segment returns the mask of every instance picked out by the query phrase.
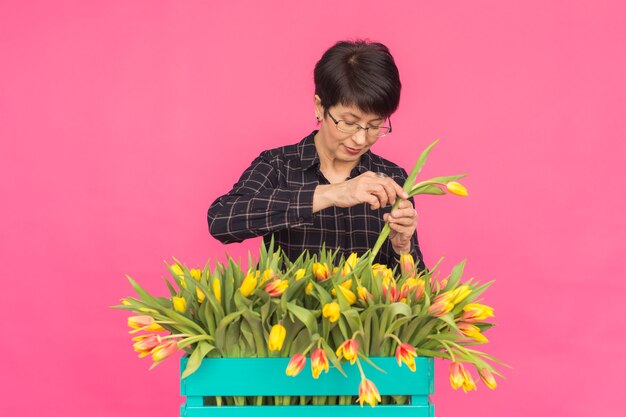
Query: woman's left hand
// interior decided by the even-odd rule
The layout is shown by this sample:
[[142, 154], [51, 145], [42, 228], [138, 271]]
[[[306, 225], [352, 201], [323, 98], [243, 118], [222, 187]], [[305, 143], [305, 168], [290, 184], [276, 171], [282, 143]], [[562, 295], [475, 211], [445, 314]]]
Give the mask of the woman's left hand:
[[416, 229], [417, 221], [417, 212], [413, 207], [410, 201], [405, 200], [401, 200], [397, 208], [383, 216], [384, 221], [389, 223], [390, 227], [390, 233], [389, 238], [396, 253], [401, 254], [409, 253], [411, 249], [411, 240]]

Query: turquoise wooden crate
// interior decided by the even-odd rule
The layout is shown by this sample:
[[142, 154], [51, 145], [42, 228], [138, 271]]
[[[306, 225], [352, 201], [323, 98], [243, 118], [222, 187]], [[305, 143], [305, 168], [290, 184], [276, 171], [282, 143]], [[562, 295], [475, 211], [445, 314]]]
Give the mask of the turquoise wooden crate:
[[[412, 397], [409, 405], [379, 405], [375, 407], [355, 405], [228, 406], [204, 406], [203, 396], [325, 396], [358, 395], [358, 388], [361, 380], [357, 365], [342, 365], [347, 377], [343, 376], [338, 370], [331, 368], [328, 374], [322, 373], [317, 381], [311, 376], [310, 359], [300, 374], [296, 377], [285, 376], [285, 370], [290, 358], [234, 358], [204, 359], [200, 368], [192, 375], [181, 381], [181, 395], [186, 397], [186, 401], [181, 407], [181, 417], [287, 417], [297, 413], [299, 417], [319, 417], [320, 414], [365, 417], [434, 417], [434, 407], [429, 398], [434, 391], [434, 366], [432, 358], [416, 357], [416, 372], [412, 372], [404, 365], [400, 368], [393, 357], [370, 358], [376, 365], [387, 372], [383, 373], [362, 361], [367, 378], [375, 383], [381, 395], [404, 395]], [[183, 357], [181, 361], [181, 372], [186, 366], [187, 358]]]

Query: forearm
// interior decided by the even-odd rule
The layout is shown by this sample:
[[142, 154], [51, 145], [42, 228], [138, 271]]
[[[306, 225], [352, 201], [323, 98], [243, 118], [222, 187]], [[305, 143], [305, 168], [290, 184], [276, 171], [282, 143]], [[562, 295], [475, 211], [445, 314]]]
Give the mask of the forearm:
[[294, 189], [279, 188], [275, 189], [267, 189], [252, 193], [248, 189], [246, 193], [232, 192], [216, 200], [209, 209], [208, 216], [209, 231], [214, 237], [224, 243], [240, 242], [246, 239], [264, 235], [291, 227], [295, 227], [312, 223], [312, 206], [314, 189], [311, 185]]

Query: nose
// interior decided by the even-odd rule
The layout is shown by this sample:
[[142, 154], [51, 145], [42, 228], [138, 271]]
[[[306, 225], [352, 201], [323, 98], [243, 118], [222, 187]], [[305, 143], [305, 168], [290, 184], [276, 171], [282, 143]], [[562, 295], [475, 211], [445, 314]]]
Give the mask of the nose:
[[359, 145], [363, 145], [366, 144], [367, 140], [367, 135], [365, 130], [364, 129], [360, 129], [353, 135], [353, 139], [355, 143]]

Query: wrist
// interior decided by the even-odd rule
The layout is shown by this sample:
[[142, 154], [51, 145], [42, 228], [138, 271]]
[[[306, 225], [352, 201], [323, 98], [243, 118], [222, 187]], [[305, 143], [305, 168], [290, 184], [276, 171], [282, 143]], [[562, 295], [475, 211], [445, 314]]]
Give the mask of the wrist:
[[333, 185], [329, 184], [324, 185], [318, 185], [314, 191], [313, 200], [313, 213], [317, 212], [334, 205], [334, 201], [332, 197], [333, 189]]

